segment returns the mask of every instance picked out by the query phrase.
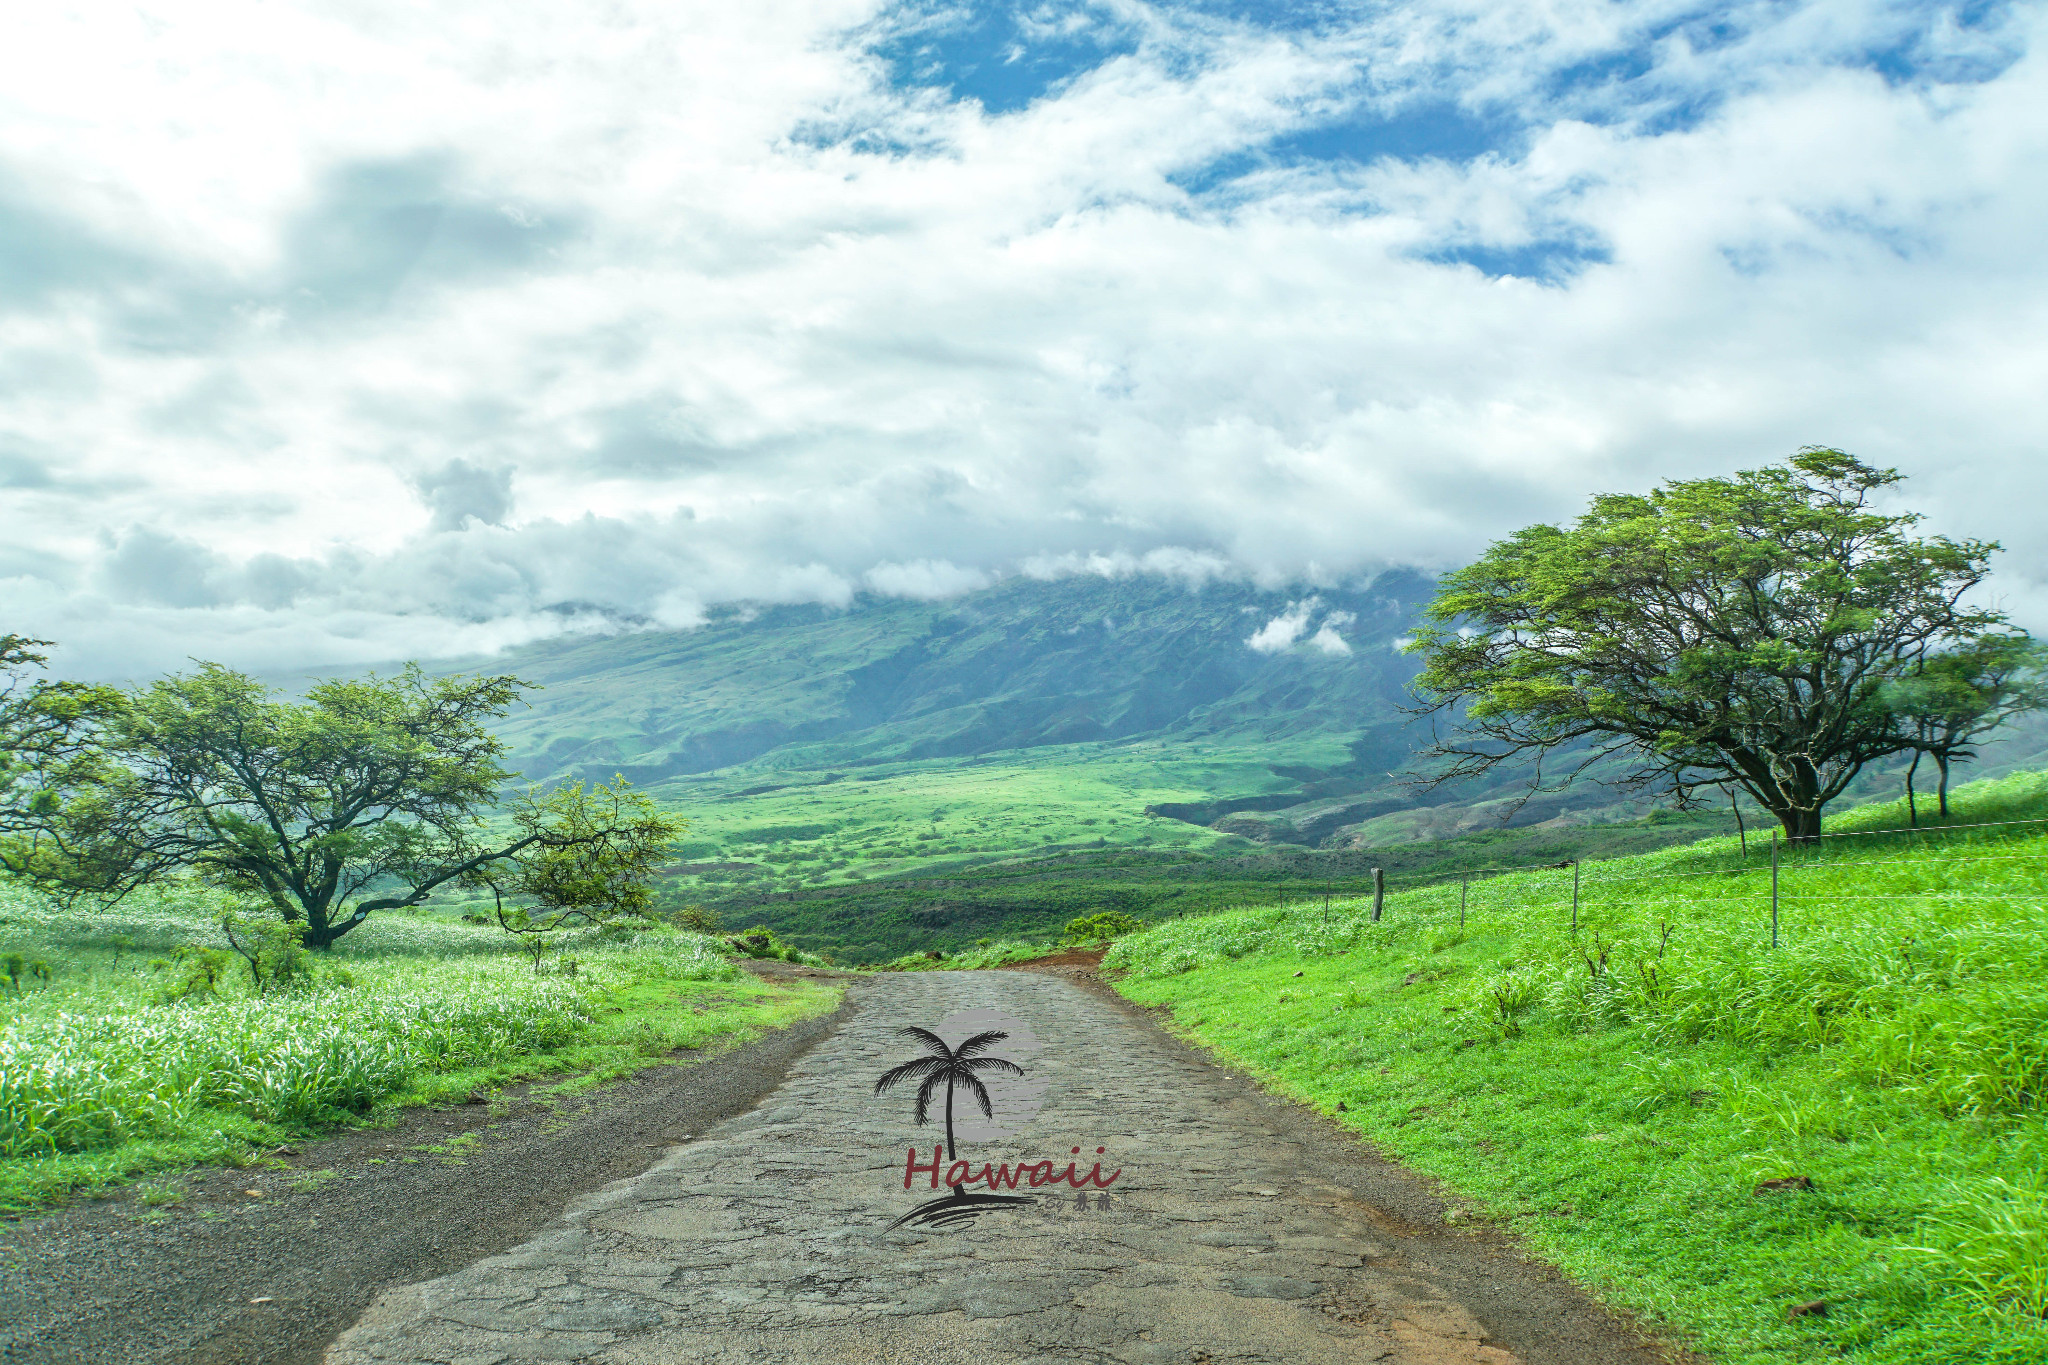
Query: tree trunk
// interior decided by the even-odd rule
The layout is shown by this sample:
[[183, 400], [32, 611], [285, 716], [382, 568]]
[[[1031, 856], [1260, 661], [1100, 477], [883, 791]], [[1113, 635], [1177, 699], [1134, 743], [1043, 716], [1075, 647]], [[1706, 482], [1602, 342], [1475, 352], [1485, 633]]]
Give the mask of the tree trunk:
[[1822, 825], [1821, 812], [1817, 809], [1794, 807], [1787, 807], [1773, 812], [1780, 820], [1788, 843], [1801, 844], [1813, 842], [1820, 837]]
[[1922, 754], [1916, 750], [1905, 780], [1905, 791], [1909, 809], [1909, 827], [1917, 827], [1917, 809], [1914, 784], [1914, 777]]
[[309, 949], [325, 952], [331, 950], [332, 944], [339, 935], [332, 933], [330, 924], [324, 910], [308, 911], [305, 917], [306, 929], [302, 942]]
[[1949, 778], [1949, 761], [1946, 753], [1937, 752], [1935, 756], [1939, 772], [1938, 795], [1938, 807], [1940, 818], [1945, 822], [1949, 817], [1949, 808], [1947, 798]]
[[[945, 1119], [947, 1159], [948, 1163], [958, 1160], [955, 1142], [953, 1105], [954, 1095], [954, 1080], [949, 1072], [947, 1086]], [[961, 1193], [963, 1186], [953, 1183], [950, 1187], [955, 1194]]]
[[367, 915], [359, 910], [351, 912], [337, 919], [331, 915], [329, 905], [306, 906], [306, 931], [302, 941], [305, 948], [321, 951], [331, 951], [332, 945], [367, 919]]

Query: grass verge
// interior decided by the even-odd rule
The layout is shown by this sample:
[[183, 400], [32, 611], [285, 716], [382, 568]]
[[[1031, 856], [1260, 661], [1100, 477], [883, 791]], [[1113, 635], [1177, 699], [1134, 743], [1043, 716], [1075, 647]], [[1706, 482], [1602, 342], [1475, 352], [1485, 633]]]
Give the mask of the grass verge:
[[[1536, 873], [1475, 884], [1460, 915], [1456, 885], [1391, 897], [1378, 924], [1365, 901], [1216, 916], [1164, 925], [1119, 942], [1106, 963], [1130, 999], [1171, 1006], [1177, 1028], [1275, 1089], [1314, 1104], [1393, 1157], [1430, 1176], [1602, 1296], [1729, 1365], [1851, 1357], [1875, 1363], [2048, 1360], [2048, 1127], [2048, 827], [2038, 825], [1839, 841], [1783, 859], [1780, 947], [1770, 946], [1768, 867], [1724, 840], [1581, 868], [1578, 932], [1570, 928], [1570, 872]], [[1959, 792], [1956, 824], [2048, 816], [2048, 776], [2027, 775]], [[1904, 812], [1880, 807], [1856, 811], [1830, 829], [1880, 829]]]
[[322, 966], [301, 988], [264, 994], [228, 973], [211, 989], [166, 1003], [164, 986], [180, 974], [149, 967], [148, 951], [205, 948], [213, 931], [205, 908], [170, 897], [93, 921], [21, 901], [10, 904], [1, 946], [50, 968], [0, 996], [0, 1213], [21, 1214], [71, 1195], [205, 1163], [253, 1164], [290, 1139], [341, 1127], [386, 1124], [400, 1108], [465, 1101], [471, 1094], [548, 1076], [565, 1078], [554, 1090], [580, 1089], [693, 1052], [728, 1045], [835, 1007], [840, 991], [826, 982], [767, 983], [745, 975], [709, 939], [662, 928], [586, 937], [540, 975], [486, 932], [451, 925], [397, 923]]

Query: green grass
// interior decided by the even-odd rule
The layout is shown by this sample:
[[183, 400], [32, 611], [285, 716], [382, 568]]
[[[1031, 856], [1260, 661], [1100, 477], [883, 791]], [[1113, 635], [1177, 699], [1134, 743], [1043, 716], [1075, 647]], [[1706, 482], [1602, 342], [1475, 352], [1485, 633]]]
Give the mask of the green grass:
[[1702, 834], [1733, 827], [1727, 815], [1656, 813], [1647, 819], [1602, 826], [1500, 829], [1383, 849], [1318, 851], [1280, 846], [1258, 850], [1233, 840], [1233, 848], [1204, 854], [1185, 847], [1066, 847], [1031, 857], [992, 857], [907, 874], [824, 885], [770, 895], [704, 886], [678, 886], [666, 893], [672, 902], [702, 901], [733, 923], [766, 922], [788, 941], [850, 962], [873, 963], [936, 949], [955, 955], [982, 938], [1036, 941], [1056, 937], [1069, 919], [1114, 909], [1156, 920], [1233, 908], [1358, 891], [1370, 884], [1370, 869], [1377, 865], [1396, 875], [1485, 867], [1499, 863], [1591, 858], [1694, 841]]
[[347, 937], [306, 988], [259, 998], [245, 975], [226, 974], [217, 998], [161, 1003], [165, 974], [149, 966], [151, 953], [215, 942], [216, 895], [168, 889], [90, 918], [60, 911], [14, 891], [0, 892], [0, 950], [50, 964], [49, 983], [0, 993], [0, 1211], [21, 1211], [71, 1193], [205, 1162], [245, 1162], [290, 1137], [348, 1124], [384, 1122], [397, 1107], [456, 1101], [524, 1079], [564, 1074], [580, 1088], [698, 1049], [729, 1042], [832, 1007], [839, 991], [809, 982], [771, 986], [741, 974], [713, 940], [664, 928], [571, 936], [541, 975], [496, 932], [419, 917], [380, 916]]
[[[909, 873], [928, 874], [996, 859], [1035, 857], [1078, 849], [1201, 849], [1251, 846], [1197, 826], [1144, 814], [1150, 804], [1198, 799], [1211, 790], [1276, 791], [1291, 785], [1266, 769], [1276, 755], [1232, 748], [1189, 760], [1183, 745], [1055, 745], [972, 761], [929, 762], [830, 772], [720, 774], [718, 782], [668, 783], [659, 792], [693, 821], [683, 851], [704, 868], [687, 872], [703, 888], [778, 892]], [[1303, 746], [1301, 757], [1342, 758], [1341, 745]]]
[[[1108, 960], [1131, 999], [1171, 1006], [1179, 1028], [1276, 1089], [1314, 1104], [1505, 1226], [1576, 1278], [1718, 1360], [2035, 1361], [2048, 1357], [2048, 1128], [2048, 825], [1840, 840], [1783, 859], [1780, 948], [1770, 947], [1768, 858], [1739, 859], [1731, 838], [1584, 867], [1579, 933], [1572, 933], [1570, 872], [1548, 870], [1475, 883], [1461, 931], [1455, 884], [1394, 894], [1377, 926], [1363, 901], [1235, 913], [1169, 923], [1119, 942]], [[1969, 786], [1957, 795], [1957, 824], [2048, 816], [2048, 774]], [[1831, 832], [1903, 824], [1903, 810], [1873, 805], [1830, 821]], [[1828, 1315], [1786, 1320], [1788, 1307], [1826, 1299]], [[1764, 1182], [1795, 1177], [1813, 1187], [1757, 1191]]]

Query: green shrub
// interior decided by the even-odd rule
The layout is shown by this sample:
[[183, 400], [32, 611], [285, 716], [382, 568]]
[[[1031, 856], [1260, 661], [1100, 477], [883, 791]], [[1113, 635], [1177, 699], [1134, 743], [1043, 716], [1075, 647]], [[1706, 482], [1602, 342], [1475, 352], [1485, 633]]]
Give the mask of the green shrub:
[[693, 903], [672, 912], [668, 917], [671, 924], [678, 929], [699, 933], [716, 934], [721, 926], [718, 914], [701, 904]]
[[188, 944], [174, 949], [170, 958], [151, 960], [151, 969], [166, 976], [166, 981], [156, 995], [158, 1003], [169, 1004], [189, 1000], [218, 998], [223, 978], [229, 967], [229, 954], [224, 950]]
[[313, 980], [308, 953], [304, 946], [305, 925], [287, 923], [274, 916], [228, 914], [222, 917], [221, 928], [231, 948], [247, 965], [255, 991], [260, 997], [273, 990], [309, 986]]
[[23, 993], [25, 977], [28, 984], [47, 986], [52, 974], [47, 962], [37, 959], [32, 959], [18, 952], [12, 952], [0, 957], [0, 985], [18, 997]]
[[1119, 910], [1107, 910], [1069, 921], [1064, 930], [1064, 939], [1070, 942], [1107, 943], [1128, 934], [1139, 932], [1146, 927], [1144, 922], [1133, 915]]
[[780, 941], [771, 929], [764, 925], [757, 925], [724, 941], [734, 951], [749, 958], [790, 960], [787, 955], [792, 951]]

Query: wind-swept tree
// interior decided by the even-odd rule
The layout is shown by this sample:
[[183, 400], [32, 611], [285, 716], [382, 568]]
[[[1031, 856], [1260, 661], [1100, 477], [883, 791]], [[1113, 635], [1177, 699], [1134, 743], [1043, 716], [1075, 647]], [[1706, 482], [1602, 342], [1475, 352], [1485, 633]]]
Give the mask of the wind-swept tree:
[[1975, 759], [1978, 740], [2017, 715], [2048, 707], [2048, 672], [2041, 647], [2023, 633], [1990, 635], [1931, 659], [1923, 669], [1899, 682], [1888, 696], [1914, 757], [1906, 781], [1909, 810], [1918, 823], [1913, 778], [1922, 757], [1933, 758], [1938, 768], [1938, 811], [1943, 820], [1949, 816], [1948, 795], [1952, 764]]
[[[946, 1136], [946, 1161], [958, 1160], [954, 1128], [954, 1098], [956, 1086], [967, 1090], [985, 1117], [993, 1118], [992, 1100], [978, 1073], [985, 1071], [1022, 1075], [1022, 1069], [1007, 1059], [983, 1055], [988, 1049], [1009, 1036], [1005, 1031], [983, 1031], [963, 1041], [957, 1048], [949, 1047], [936, 1033], [913, 1025], [899, 1031], [918, 1040], [928, 1054], [891, 1068], [875, 1081], [874, 1092], [878, 1097], [904, 1081], [920, 1080], [914, 1103], [914, 1122], [921, 1127], [928, 1122], [932, 1100], [942, 1084], [945, 1091], [944, 1121]], [[957, 1196], [962, 1188], [954, 1184], [953, 1191]]]
[[[1963, 657], [1994, 639], [2023, 639], [1997, 611], [1964, 603], [1986, 574], [1995, 543], [1909, 535], [1918, 516], [1875, 511], [1872, 496], [1901, 479], [1836, 450], [1812, 448], [1775, 467], [1667, 484], [1646, 495], [1601, 495], [1570, 529], [1537, 524], [1491, 546], [1478, 561], [1445, 576], [1410, 646], [1426, 663], [1416, 682], [1425, 710], [1455, 717], [1459, 732], [1428, 750], [1438, 782], [1484, 774], [1505, 764], [1537, 759], [1531, 790], [1554, 789], [1606, 758], [1630, 760], [1623, 784], [1662, 787], [1687, 805], [1702, 788], [1738, 788], [1774, 814], [1795, 841], [1819, 835], [1823, 808], [1871, 761], [1915, 747], [1895, 709], [1899, 694], [1946, 657]], [[1571, 756], [1563, 776], [1545, 775], [1541, 759], [1560, 750]]]
[[570, 783], [542, 797], [530, 797], [514, 816], [519, 820], [531, 806], [538, 817], [527, 826], [540, 836], [535, 843], [504, 858], [482, 864], [464, 879], [493, 892], [493, 912], [465, 916], [473, 923], [494, 923], [513, 936], [532, 957], [537, 974], [546, 948], [559, 931], [608, 922], [622, 915], [652, 915], [651, 879], [687, 822], [668, 816], [619, 776], [610, 784]]
[[24, 769], [9, 791], [0, 834], [0, 865], [59, 893], [116, 895], [180, 871], [264, 900], [315, 949], [325, 949], [377, 911], [419, 905], [443, 886], [509, 876], [540, 905], [640, 904], [653, 859], [682, 828], [622, 788], [527, 790], [491, 828], [486, 819], [511, 774], [498, 764], [506, 746], [487, 727], [517, 699], [521, 682], [510, 676], [429, 678], [415, 665], [394, 676], [330, 680], [311, 688], [303, 702], [280, 700], [256, 679], [206, 663], [195, 674], [169, 677], [130, 693], [99, 696], [88, 722]]

